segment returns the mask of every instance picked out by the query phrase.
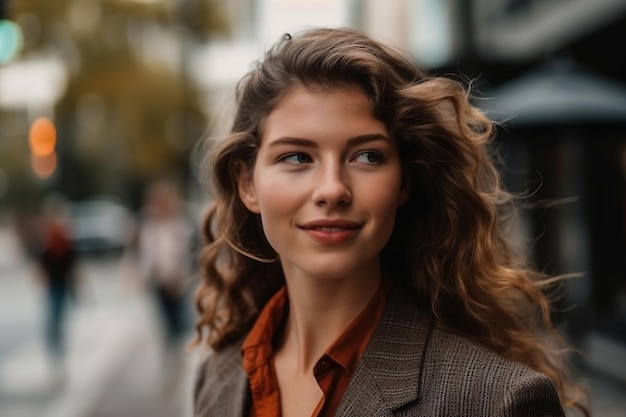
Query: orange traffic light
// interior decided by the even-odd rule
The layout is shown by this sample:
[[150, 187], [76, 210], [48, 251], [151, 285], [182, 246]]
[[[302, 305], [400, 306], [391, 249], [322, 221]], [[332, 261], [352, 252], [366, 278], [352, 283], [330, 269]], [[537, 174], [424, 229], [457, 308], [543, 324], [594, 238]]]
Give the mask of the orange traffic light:
[[36, 120], [31, 126], [29, 133], [29, 144], [32, 154], [39, 157], [43, 157], [49, 155], [54, 152], [56, 146], [57, 138], [56, 128], [50, 119], [42, 117]]
[[51, 176], [57, 168], [58, 160], [56, 151], [57, 137], [57, 132], [53, 122], [49, 118], [41, 117], [36, 120], [31, 126], [29, 132], [29, 145], [31, 152], [31, 166], [35, 174], [40, 178], [46, 178]]

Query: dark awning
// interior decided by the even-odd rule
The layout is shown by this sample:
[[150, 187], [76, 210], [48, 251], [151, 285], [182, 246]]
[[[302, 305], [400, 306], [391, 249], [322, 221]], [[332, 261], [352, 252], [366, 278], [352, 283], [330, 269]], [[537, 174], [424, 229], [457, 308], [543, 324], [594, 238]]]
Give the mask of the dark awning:
[[475, 103], [485, 110], [490, 117], [509, 126], [529, 126], [551, 124], [612, 123], [626, 123], [626, 85], [603, 77], [572, 64], [558, 62], [548, 64], [519, 78], [484, 93], [485, 99]]

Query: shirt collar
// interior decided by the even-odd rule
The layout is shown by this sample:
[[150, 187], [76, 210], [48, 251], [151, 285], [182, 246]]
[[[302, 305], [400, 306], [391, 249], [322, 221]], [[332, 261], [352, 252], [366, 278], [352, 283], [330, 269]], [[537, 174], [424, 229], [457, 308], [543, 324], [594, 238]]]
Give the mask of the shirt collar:
[[[381, 284], [368, 304], [331, 345], [330, 345], [324, 354], [340, 365], [350, 373], [354, 371], [375, 329], [375, 325], [381, 317], [388, 297], [391, 290], [391, 283], [383, 279]], [[268, 302], [262, 310], [255, 323], [245, 339], [241, 349], [243, 357], [243, 366], [248, 374], [271, 360], [273, 353], [274, 338], [276, 334], [284, 324], [288, 310], [288, 295], [286, 286], [283, 286]]]
[[241, 349], [243, 357], [243, 366], [248, 374], [268, 362], [273, 355], [273, 339], [279, 329], [283, 326], [288, 309], [288, 300], [286, 286], [283, 286], [268, 302], [262, 310], [254, 325], [246, 337], [244, 341]]

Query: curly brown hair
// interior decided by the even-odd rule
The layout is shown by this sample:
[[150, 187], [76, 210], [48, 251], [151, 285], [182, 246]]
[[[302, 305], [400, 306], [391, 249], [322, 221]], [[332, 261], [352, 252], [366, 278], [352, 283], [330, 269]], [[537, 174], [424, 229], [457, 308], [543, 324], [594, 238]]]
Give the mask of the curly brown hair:
[[354, 29], [322, 29], [307, 30], [294, 37], [286, 34], [239, 83], [236, 92], [236, 111], [231, 134], [212, 143], [206, 164], [212, 184], [213, 201], [204, 222], [205, 245], [201, 255], [203, 278], [197, 293], [197, 344], [207, 336], [208, 345], [218, 350], [243, 337], [254, 323], [260, 309], [284, 282], [284, 276], [276, 254], [265, 238], [258, 215], [248, 211], [239, 198], [237, 183], [240, 175], [254, 166], [264, 121], [280, 99], [297, 85], [316, 90], [358, 85], [371, 101], [374, 116], [383, 122], [398, 144], [404, 175], [412, 186], [408, 202], [399, 207], [394, 230], [381, 255], [385, 275], [407, 280], [424, 306], [428, 307], [440, 325], [486, 346], [505, 357], [522, 363], [545, 374], [554, 382], [565, 408], [576, 408], [589, 415], [580, 390], [572, 382], [566, 366], [567, 349], [551, 322], [549, 300], [544, 290], [551, 280], [528, 266], [524, 258], [514, 251], [508, 231], [515, 210], [513, 196], [506, 192], [501, 184], [490, 146], [495, 130], [494, 123], [470, 102], [470, 87], [456, 79], [431, 75], [419, 68], [407, 54], [381, 43]]

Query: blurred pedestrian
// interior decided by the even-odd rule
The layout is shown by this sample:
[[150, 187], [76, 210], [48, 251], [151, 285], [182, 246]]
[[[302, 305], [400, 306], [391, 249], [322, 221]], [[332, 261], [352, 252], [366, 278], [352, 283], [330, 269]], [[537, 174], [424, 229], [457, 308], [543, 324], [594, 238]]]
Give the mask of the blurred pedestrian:
[[189, 325], [187, 295], [190, 281], [193, 232], [179, 186], [175, 182], [168, 180], [159, 180], [148, 186], [144, 196], [144, 206], [142, 210], [137, 239], [137, 251], [139, 272], [147, 282], [149, 289], [153, 294], [163, 323], [164, 339], [167, 348], [177, 348]]
[[40, 243], [37, 253], [37, 259], [45, 289], [47, 303], [45, 325], [45, 339], [47, 348], [55, 367], [55, 371], [62, 371], [66, 353], [66, 322], [68, 306], [75, 294], [76, 288], [76, 263], [77, 259], [71, 236], [68, 213], [68, 206], [63, 196], [55, 193], [48, 196], [44, 201], [42, 206], [40, 234]]

